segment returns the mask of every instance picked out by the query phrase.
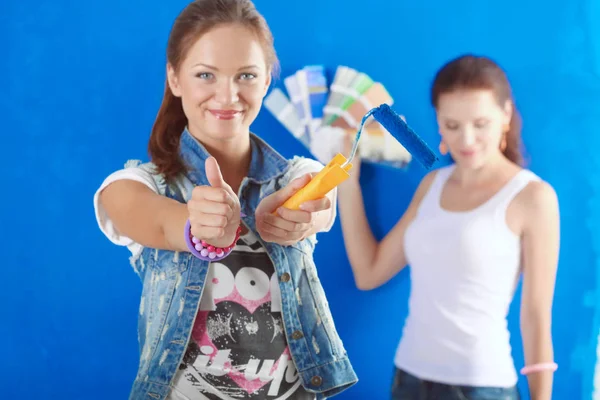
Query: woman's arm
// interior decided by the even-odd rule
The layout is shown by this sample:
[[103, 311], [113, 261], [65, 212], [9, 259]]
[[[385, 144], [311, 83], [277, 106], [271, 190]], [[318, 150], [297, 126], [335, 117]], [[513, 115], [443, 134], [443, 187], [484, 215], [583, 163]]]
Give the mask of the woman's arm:
[[[216, 246], [223, 247], [232, 243], [240, 218], [239, 201], [229, 186], [223, 179], [218, 165], [214, 157], [206, 159], [206, 174], [210, 185], [194, 187], [189, 202], [182, 203], [161, 195], [141, 182], [125, 176], [107, 185], [98, 195], [98, 205], [106, 214], [120, 235], [125, 236], [142, 246], [176, 251], [189, 251], [185, 242], [184, 227], [189, 218], [192, 234]], [[138, 170], [134, 175], [140, 176], [148, 173]], [[152, 181], [151, 176], [143, 181]]]
[[142, 183], [127, 179], [122, 179], [111, 183], [99, 194], [99, 204], [103, 208], [118, 232], [145, 247], [156, 248], [177, 251], [187, 251], [184, 235], [184, 227], [189, 215], [186, 204], [183, 204], [154, 192]]
[[350, 179], [341, 185], [338, 196], [339, 209], [345, 245], [354, 275], [357, 287], [363, 290], [373, 289], [385, 283], [406, 266], [407, 262], [404, 251], [404, 236], [406, 229], [415, 216], [422, 199], [427, 192], [436, 173], [429, 173], [422, 181], [416, 191], [411, 202], [403, 216], [391, 231], [378, 243], [370, 229], [364, 208], [360, 185], [357, 178]]
[[[523, 283], [521, 310], [521, 329], [523, 341], [526, 365], [553, 362], [553, 346], [551, 332], [552, 307], [559, 252], [559, 210], [557, 197], [552, 187], [544, 182], [531, 183], [522, 193], [524, 205], [523, 210], [525, 216], [522, 235]], [[531, 400], [550, 400], [552, 396], [553, 371], [532, 372], [528, 377]]]

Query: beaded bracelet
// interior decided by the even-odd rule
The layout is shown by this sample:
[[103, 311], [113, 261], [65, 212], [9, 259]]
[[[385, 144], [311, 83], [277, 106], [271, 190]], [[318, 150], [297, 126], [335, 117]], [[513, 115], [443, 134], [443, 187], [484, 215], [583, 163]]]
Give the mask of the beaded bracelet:
[[209, 244], [204, 241], [199, 239], [192, 235], [190, 221], [188, 220], [185, 226], [185, 234], [184, 234], [187, 246], [191, 253], [198, 258], [207, 261], [218, 261], [223, 259], [229, 255], [236, 244], [241, 234], [242, 228], [240, 224], [237, 229], [235, 238], [231, 245], [224, 247], [216, 247]]

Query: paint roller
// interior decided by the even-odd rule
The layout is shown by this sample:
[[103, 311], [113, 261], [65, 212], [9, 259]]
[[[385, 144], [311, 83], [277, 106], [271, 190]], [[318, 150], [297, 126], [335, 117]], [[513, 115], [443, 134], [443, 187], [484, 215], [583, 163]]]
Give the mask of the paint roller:
[[427, 169], [431, 168], [438, 159], [432, 150], [389, 105], [385, 103], [368, 111], [363, 117], [353, 143], [352, 149], [348, 159], [339, 153], [306, 185], [286, 201], [282, 206], [297, 211], [302, 203], [321, 198], [347, 179], [349, 178], [352, 164], [365, 123], [372, 116], [378, 122], [416, 159]]

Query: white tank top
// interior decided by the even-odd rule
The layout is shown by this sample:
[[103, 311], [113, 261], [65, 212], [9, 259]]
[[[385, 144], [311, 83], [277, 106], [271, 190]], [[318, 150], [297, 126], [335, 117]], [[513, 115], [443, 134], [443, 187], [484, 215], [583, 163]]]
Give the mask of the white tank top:
[[517, 384], [517, 376], [512, 357], [506, 318], [519, 277], [521, 252], [520, 238], [511, 231], [506, 223], [506, 210], [512, 199], [530, 182], [539, 178], [529, 170], [522, 170], [489, 200], [481, 206], [466, 212], [447, 211], [440, 206], [442, 189], [454, 169], [453, 165], [438, 170], [429, 190], [422, 200], [415, 218], [405, 233], [405, 253], [410, 266], [411, 286], [409, 312], [395, 358], [396, 366], [422, 379], [457, 385], [508, 387]]

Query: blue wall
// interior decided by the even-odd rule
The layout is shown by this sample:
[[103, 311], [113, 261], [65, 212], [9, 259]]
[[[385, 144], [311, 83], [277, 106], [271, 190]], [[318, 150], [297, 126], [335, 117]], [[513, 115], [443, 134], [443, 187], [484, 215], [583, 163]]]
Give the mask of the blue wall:
[[[0, 379], [3, 394], [8, 397], [77, 399], [126, 398], [137, 364], [136, 314], [141, 286], [128, 263], [126, 249], [112, 246], [96, 228], [91, 197], [103, 178], [130, 158], [145, 158], [147, 139], [164, 85], [164, 47], [171, 22], [186, 2], [145, 0], [89, 2], [4, 0], [0, 6], [0, 35], [5, 43], [0, 70], [0, 112], [2, 116], [2, 190], [5, 206], [0, 209], [3, 272]], [[466, 1], [460, 2], [433, 1], [345, 0], [287, 2], [260, 0], [256, 2], [273, 29], [285, 76], [306, 64], [323, 63], [332, 71], [339, 63], [351, 66], [384, 83], [396, 100], [395, 109], [405, 114], [416, 131], [435, 147], [438, 139], [433, 114], [428, 102], [428, 86], [437, 67], [463, 51], [483, 52], [501, 61], [513, 82], [518, 105], [525, 118], [525, 141], [532, 159], [531, 168], [555, 186], [560, 199], [562, 215], [562, 247], [556, 294], [553, 331], [558, 369], [555, 381], [555, 399], [587, 399], [591, 398], [600, 310], [598, 272], [600, 268], [600, 158], [598, 154], [600, 117], [600, 7], [589, 0], [556, 1], [508, 0], [501, 2]], [[359, 292], [354, 286], [337, 222], [331, 233], [321, 236], [316, 258], [337, 324], [361, 381], [339, 399], [386, 398], [390, 382], [393, 356], [407, 310], [409, 285], [407, 270], [377, 291]], [[362, 177], [370, 219], [378, 236], [388, 231], [401, 214], [424, 171], [417, 164], [405, 172], [365, 166]], [[286, 156], [308, 153], [264, 110], [253, 128]], [[509, 318], [517, 367], [522, 364], [517, 297]]]

